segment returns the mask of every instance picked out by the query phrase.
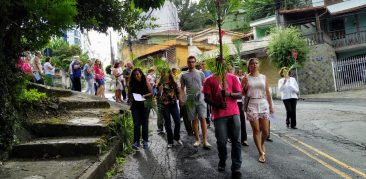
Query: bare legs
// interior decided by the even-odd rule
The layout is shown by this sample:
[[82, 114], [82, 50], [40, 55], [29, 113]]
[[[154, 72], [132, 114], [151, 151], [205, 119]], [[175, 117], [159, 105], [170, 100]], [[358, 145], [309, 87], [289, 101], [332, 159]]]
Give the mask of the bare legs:
[[97, 90], [97, 96], [104, 98], [105, 98], [104, 91], [105, 90], [104, 85], [102, 85], [98, 87]]
[[199, 123], [198, 125], [199, 121], [201, 123], [201, 127], [203, 138], [204, 145], [208, 143], [207, 138], [207, 127], [206, 120], [205, 118], [201, 118], [201, 120], [196, 119], [194, 120], [193, 120], [192, 124], [196, 140], [196, 142], [199, 142], [200, 141], [199, 134]]
[[251, 127], [252, 125], [253, 134], [253, 138], [259, 154], [259, 161], [261, 162], [265, 162], [265, 147], [264, 143], [268, 135], [269, 131], [269, 123], [268, 119], [257, 119], [259, 120], [250, 121]]

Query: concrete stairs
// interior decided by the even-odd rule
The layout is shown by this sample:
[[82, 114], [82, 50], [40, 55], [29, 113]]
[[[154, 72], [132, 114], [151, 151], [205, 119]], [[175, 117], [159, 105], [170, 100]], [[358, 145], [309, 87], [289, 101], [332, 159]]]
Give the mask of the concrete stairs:
[[[45, 178], [103, 178], [108, 169], [114, 164], [116, 155], [121, 148], [120, 141], [110, 139], [108, 126], [111, 120], [112, 116], [119, 114], [121, 109], [127, 109], [128, 107], [93, 96], [89, 96], [81, 93], [44, 87], [40, 85], [35, 86], [48, 94], [58, 98], [58, 103], [52, 107], [65, 112], [65, 114], [46, 119], [38, 119], [30, 123], [25, 127], [30, 134], [31, 137], [14, 146], [10, 154], [11, 159], [0, 166], [0, 178], [24, 178], [41, 176]], [[65, 164], [72, 165], [79, 163], [77, 171], [70, 171], [67, 166], [61, 165], [55, 161], [61, 161]], [[56, 176], [48, 170], [57, 170], [64, 171]], [[20, 172], [15, 166], [22, 166]], [[44, 164], [49, 162], [49, 165]]]

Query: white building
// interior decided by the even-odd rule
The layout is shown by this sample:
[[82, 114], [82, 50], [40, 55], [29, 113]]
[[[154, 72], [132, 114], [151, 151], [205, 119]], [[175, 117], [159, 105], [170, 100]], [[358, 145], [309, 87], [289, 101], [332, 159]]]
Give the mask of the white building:
[[137, 32], [137, 38], [140, 38], [142, 35], [147, 34], [164, 31], [169, 30], [179, 30], [179, 23], [178, 12], [176, 7], [173, 3], [169, 1], [165, 1], [164, 5], [160, 8], [158, 9], [150, 10], [146, 13], [142, 13], [142, 15], [145, 15], [150, 14], [150, 18], [151, 17], [156, 19], [153, 23], [159, 26], [153, 29], [147, 28], [149, 29], [144, 29]]

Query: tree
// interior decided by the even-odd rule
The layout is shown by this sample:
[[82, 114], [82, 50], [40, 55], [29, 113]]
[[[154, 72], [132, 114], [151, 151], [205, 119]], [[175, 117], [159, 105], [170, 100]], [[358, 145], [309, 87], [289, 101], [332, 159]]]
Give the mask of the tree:
[[214, 25], [215, 23], [216, 22], [211, 19], [209, 12], [204, 10], [203, 1], [202, 1], [198, 4], [195, 2], [190, 1], [192, 0], [173, 0], [172, 2], [174, 3], [177, 8], [178, 12], [178, 16], [180, 21], [179, 26], [181, 30], [190, 31], [195, 31], [203, 29]]
[[243, 4], [243, 9], [245, 10], [246, 18], [251, 21], [258, 19], [263, 18], [274, 15], [275, 13], [275, 8], [274, 1], [272, 0], [245, 0]]
[[18, 118], [22, 110], [19, 106], [17, 98], [21, 92], [24, 78], [16, 67], [16, 62], [22, 51], [27, 50], [31, 51], [41, 49], [49, 40], [53, 36], [61, 36], [64, 31], [76, 25], [85, 30], [93, 29], [102, 32], [106, 32], [109, 27], [119, 30], [123, 29], [132, 34], [136, 31], [152, 24], [146, 24], [147, 17], [139, 17], [140, 12], [145, 11], [151, 7], [156, 8], [163, 4], [165, 0], [128, 0], [124, 1], [116, 0], [90, 1], [84, 0], [39, 0], [35, 1], [21, 0], [2, 0], [0, 7], [1, 16], [0, 21], [0, 64], [1, 68], [0, 73], [0, 94], [0, 102], [0, 159], [4, 151], [8, 150], [13, 141], [15, 124], [19, 123]]
[[55, 66], [57, 68], [67, 71], [70, 63], [71, 63], [71, 58], [74, 56], [79, 56], [82, 64], [85, 64], [89, 58], [87, 54], [82, 52], [82, 49], [77, 45], [70, 45], [62, 39], [60, 38], [53, 38], [46, 47], [52, 49], [53, 51], [52, 58], [52, 62]]
[[295, 59], [294, 61], [293, 56], [292, 52], [294, 48], [298, 54], [296, 62], [300, 66], [302, 66], [306, 60], [309, 52], [309, 48], [306, 40], [302, 37], [300, 32], [297, 28], [293, 27], [288, 28], [275, 28], [271, 29], [270, 35], [270, 39], [269, 44], [267, 49], [267, 53], [271, 60], [277, 68], [286, 67], [290, 67], [295, 64]]

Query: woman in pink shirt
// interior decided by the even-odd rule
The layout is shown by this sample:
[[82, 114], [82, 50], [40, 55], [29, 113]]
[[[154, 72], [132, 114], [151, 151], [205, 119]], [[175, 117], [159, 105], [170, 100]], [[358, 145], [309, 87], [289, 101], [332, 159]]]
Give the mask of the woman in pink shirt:
[[95, 64], [93, 67], [95, 78], [96, 84], [97, 82], [97, 96], [104, 98], [105, 98], [105, 93], [104, 95], [105, 88], [105, 84], [104, 79], [105, 75], [104, 73], [102, 64], [100, 60], [98, 59], [96, 59]]

